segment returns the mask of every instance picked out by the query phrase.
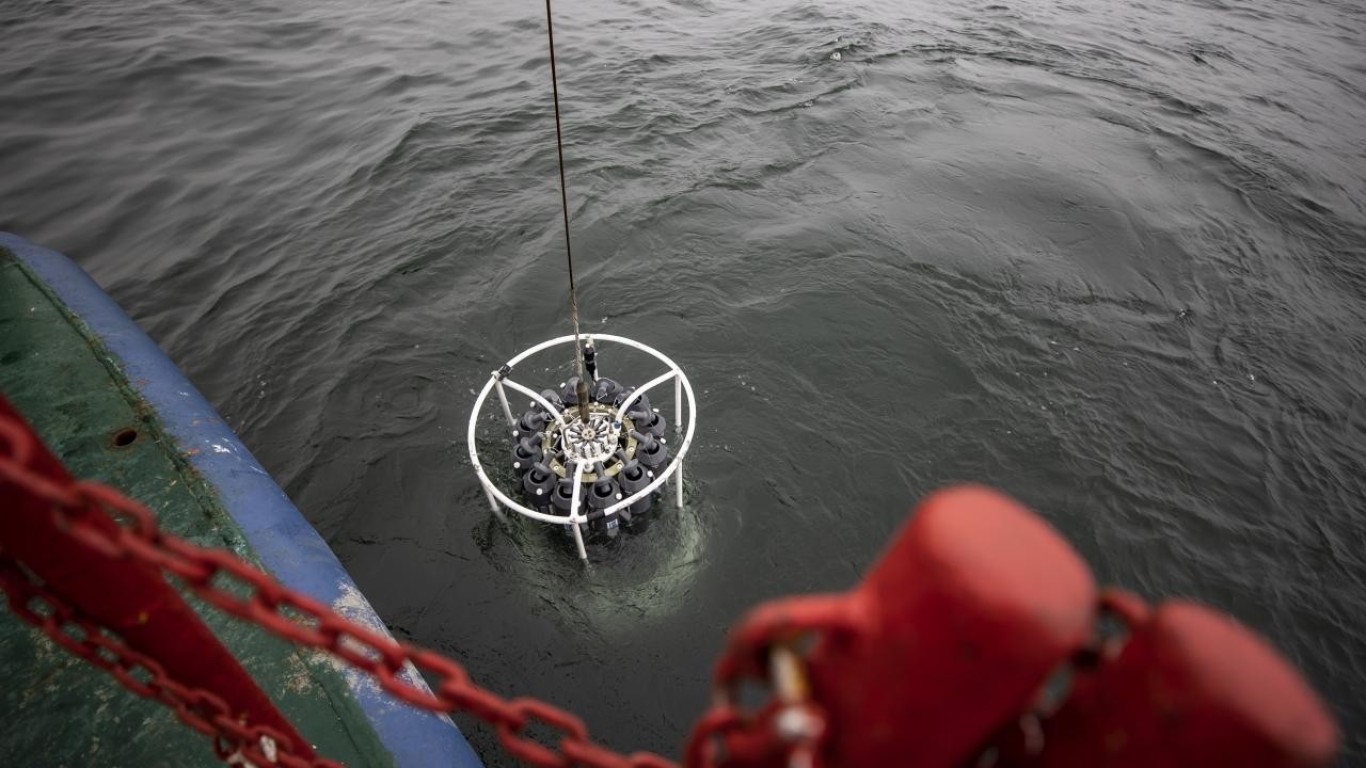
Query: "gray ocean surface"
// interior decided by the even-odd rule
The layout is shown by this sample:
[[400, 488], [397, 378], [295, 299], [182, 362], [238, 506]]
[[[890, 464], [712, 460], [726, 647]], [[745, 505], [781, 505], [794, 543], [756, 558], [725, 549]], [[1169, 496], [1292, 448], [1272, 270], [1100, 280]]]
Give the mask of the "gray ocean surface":
[[[536, 0], [296, 0], [5, 0], [0, 18], [0, 227], [74, 256], [182, 366], [326, 538], [396, 635], [449, 652], [497, 692], [543, 697], [578, 712], [608, 745], [674, 753], [709, 698], [708, 679], [727, 627], [748, 607], [776, 595], [850, 587], [925, 492], [961, 480], [996, 485], [1034, 507], [1080, 549], [1100, 579], [1155, 597], [1184, 594], [1231, 613], [1275, 642], [1331, 704], [1348, 734], [1347, 764], [1366, 765], [1366, 472], [1366, 9], [1355, 0], [982, 1], [558, 0], [556, 16], [573, 238], [585, 331], [630, 335], [671, 355], [695, 382], [701, 410], [684, 511], [663, 513], [646, 532], [594, 547], [587, 570], [555, 536], [493, 521], [469, 465], [463, 438], [475, 392], [505, 358], [569, 329], [543, 8]], [[469, 733], [490, 764], [506, 764], [487, 729]]]

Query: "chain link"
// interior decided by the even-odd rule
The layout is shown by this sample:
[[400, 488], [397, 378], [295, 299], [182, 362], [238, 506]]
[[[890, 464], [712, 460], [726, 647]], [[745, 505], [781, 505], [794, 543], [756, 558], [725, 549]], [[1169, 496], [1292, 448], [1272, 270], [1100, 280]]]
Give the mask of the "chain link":
[[[461, 664], [428, 650], [398, 641], [345, 618], [327, 605], [281, 585], [270, 576], [227, 551], [201, 548], [160, 529], [152, 512], [109, 486], [83, 481], [61, 484], [27, 468], [37, 446], [27, 426], [0, 415], [0, 480], [18, 486], [21, 492], [48, 502], [61, 527], [84, 544], [109, 555], [130, 558], [176, 576], [196, 596], [219, 609], [299, 645], [326, 651], [373, 677], [386, 692], [411, 706], [438, 713], [466, 712], [493, 727], [504, 750], [521, 761], [540, 768], [678, 768], [675, 762], [649, 752], [624, 756], [593, 743], [581, 718], [533, 698], [507, 700], [471, 682]], [[232, 717], [226, 703], [210, 691], [187, 687], [170, 678], [156, 660], [133, 649], [38, 582], [22, 565], [0, 552], [0, 583], [12, 611], [63, 648], [108, 673], [132, 693], [167, 705], [183, 723], [212, 739], [215, 752], [225, 762], [305, 768], [340, 768], [338, 763], [321, 758], [306, 759], [294, 753], [287, 738], [269, 727], [249, 725]], [[548, 746], [526, 734], [533, 724], [556, 732], [558, 741]], [[102, 509], [119, 524], [115, 527], [88, 511], [92, 506]], [[419, 675], [404, 675], [413, 669], [432, 680], [431, 691], [421, 688]]]
[[219, 697], [207, 691], [188, 688], [167, 675], [157, 660], [135, 650], [40, 584], [16, 562], [8, 558], [0, 558], [0, 587], [6, 594], [10, 609], [20, 618], [36, 626], [57, 645], [107, 673], [134, 694], [157, 701], [170, 709], [187, 726], [214, 739], [214, 750], [221, 758], [236, 753], [258, 765], [272, 764], [266, 758], [263, 739], [269, 739], [277, 753], [275, 764], [300, 768], [319, 766], [340, 767], [332, 761], [309, 762], [292, 754], [286, 737], [265, 726], [250, 727], [232, 717], [228, 705]]

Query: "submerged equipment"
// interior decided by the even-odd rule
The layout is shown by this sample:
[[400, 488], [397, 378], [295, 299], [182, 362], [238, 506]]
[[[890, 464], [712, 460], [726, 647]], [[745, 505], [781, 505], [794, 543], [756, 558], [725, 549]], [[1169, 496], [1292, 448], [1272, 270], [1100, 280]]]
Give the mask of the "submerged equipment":
[[[672, 482], [676, 505], [683, 504], [683, 461], [695, 432], [696, 405], [693, 390], [682, 370], [668, 357], [641, 343], [619, 336], [599, 335], [586, 339], [577, 361], [590, 380], [574, 375], [557, 387], [536, 391], [510, 378], [514, 369], [535, 354], [560, 345], [577, 343], [574, 335], [549, 340], [524, 351], [493, 372], [478, 396], [469, 422], [468, 443], [471, 460], [494, 512], [502, 517], [504, 509], [566, 529], [573, 536], [580, 558], [587, 558], [585, 542], [593, 533], [613, 537], [649, 512], [667, 495]], [[502, 487], [489, 476], [479, 452], [478, 429], [483, 406], [496, 390], [508, 429], [505, 465], [512, 473]], [[636, 387], [599, 375], [599, 343], [616, 343], [645, 352], [667, 368], [664, 372]], [[648, 395], [663, 398], [655, 388], [673, 381], [673, 426]], [[527, 410], [515, 416], [506, 392], [510, 389], [531, 398]]]

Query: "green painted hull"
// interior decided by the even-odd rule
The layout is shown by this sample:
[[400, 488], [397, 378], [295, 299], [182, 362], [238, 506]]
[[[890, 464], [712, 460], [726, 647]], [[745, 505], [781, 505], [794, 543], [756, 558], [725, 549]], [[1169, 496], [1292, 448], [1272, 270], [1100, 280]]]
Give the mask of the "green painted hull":
[[[75, 476], [110, 484], [154, 510], [164, 528], [201, 546], [224, 548], [260, 565], [260, 560], [214, 486], [206, 481], [189, 454], [175, 439], [101, 339], [26, 263], [0, 244], [0, 388]], [[68, 655], [7, 610], [0, 610], [0, 765], [87, 766], [219, 766], [208, 740], [184, 727], [169, 710], [121, 689], [108, 675]], [[353, 766], [393, 766], [396, 761], [357, 702], [355, 687], [328, 656], [294, 647], [188, 597], [192, 605], [320, 754]]]

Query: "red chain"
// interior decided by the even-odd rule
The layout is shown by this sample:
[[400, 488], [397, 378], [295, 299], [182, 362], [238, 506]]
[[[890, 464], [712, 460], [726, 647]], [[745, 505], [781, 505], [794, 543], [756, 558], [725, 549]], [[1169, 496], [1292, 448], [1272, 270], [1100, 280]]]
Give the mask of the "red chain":
[[[215, 752], [225, 760], [236, 754], [259, 765], [276, 764], [300, 768], [316, 765], [340, 768], [336, 762], [318, 760], [311, 763], [292, 754], [287, 738], [265, 726], [251, 727], [231, 717], [228, 705], [219, 697], [208, 691], [190, 689], [169, 677], [156, 660], [131, 648], [38, 583], [12, 559], [0, 558], [0, 589], [5, 590], [11, 610], [22, 619], [38, 627], [59, 646], [110, 674], [126, 688], [137, 695], [158, 701], [172, 710], [183, 723], [214, 739]], [[267, 758], [266, 743], [277, 753], [274, 760]]]
[[[432, 651], [395, 640], [343, 617], [329, 606], [279, 584], [275, 579], [227, 551], [204, 549], [160, 529], [151, 511], [108, 486], [90, 482], [59, 483], [29, 470], [26, 464], [35, 447], [26, 426], [0, 416], [0, 441], [8, 446], [0, 455], [0, 478], [48, 502], [62, 527], [85, 544], [108, 554], [131, 558], [175, 575], [195, 595], [229, 614], [248, 621], [297, 644], [326, 651], [370, 675], [395, 698], [422, 709], [442, 713], [465, 711], [494, 727], [500, 743], [512, 756], [540, 768], [678, 768], [674, 762], [653, 753], [618, 754], [592, 742], [582, 719], [543, 702], [525, 698], [507, 700], [471, 682], [462, 665]], [[21, 565], [0, 554], [0, 584], [15, 615], [37, 627], [63, 648], [106, 671], [129, 691], [169, 706], [184, 723], [213, 739], [215, 751], [224, 760], [243, 759], [257, 765], [282, 765], [291, 768], [339, 768], [333, 761], [298, 757], [282, 734], [233, 719], [224, 701], [207, 690], [189, 688], [168, 677], [156, 660], [135, 651], [37, 582]], [[104, 509], [122, 524], [110, 532], [101, 529], [79, 512], [92, 503]], [[524, 732], [535, 722], [559, 733], [558, 743], [549, 746], [527, 737]], [[433, 693], [401, 677], [408, 664], [433, 680]]]

